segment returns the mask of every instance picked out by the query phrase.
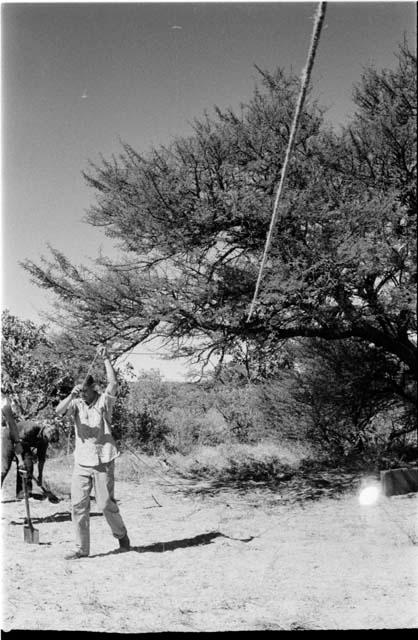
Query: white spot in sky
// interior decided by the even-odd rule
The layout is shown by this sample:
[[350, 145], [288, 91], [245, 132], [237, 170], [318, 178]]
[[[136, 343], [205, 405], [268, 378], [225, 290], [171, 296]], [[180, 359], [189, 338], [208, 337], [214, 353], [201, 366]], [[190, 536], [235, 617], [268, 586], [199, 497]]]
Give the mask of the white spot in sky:
[[170, 28], [173, 29], [177, 29], [181, 30], [182, 28], [183, 27], [178, 25], [174, 25]]
[[88, 97], [87, 90], [84, 90], [83, 95], [82, 94], [81, 98], [84, 99]]

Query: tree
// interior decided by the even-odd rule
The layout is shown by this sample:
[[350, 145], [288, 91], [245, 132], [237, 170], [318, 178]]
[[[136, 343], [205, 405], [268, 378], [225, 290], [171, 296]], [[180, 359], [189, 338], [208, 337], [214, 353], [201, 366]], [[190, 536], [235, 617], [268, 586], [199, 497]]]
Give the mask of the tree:
[[[405, 369], [395, 357], [389, 355], [382, 349], [358, 340], [350, 340], [334, 343], [314, 339], [309, 345], [305, 344], [299, 346], [299, 365], [293, 377], [291, 397], [308, 419], [306, 436], [328, 453], [344, 455], [375, 451], [377, 442], [382, 449], [387, 448], [391, 441], [416, 431], [416, 405], [411, 399], [412, 394], [405, 379]], [[396, 421], [392, 423], [388, 416], [396, 417]]]
[[142, 372], [136, 379], [124, 384], [123, 400], [116, 406], [116, 421], [114, 435], [123, 447], [127, 442], [140, 447], [146, 452], [152, 454], [158, 453], [163, 449], [169, 450], [173, 448], [170, 443], [171, 430], [167, 422], [167, 413], [177, 405], [178, 395], [174, 383], [163, 380], [158, 371], [154, 370], [148, 372]]
[[2, 314], [2, 387], [12, 402], [19, 419], [29, 419], [44, 416], [51, 412], [51, 404], [66, 390], [70, 390], [72, 383], [71, 372], [63, 366], [63, 362], [57, 359], [52, 347], [45, 325], [36, 326], [32, 321], [19, 319], [6, 310]]
[[42, 258], [40, 266], [29, 260], [23, 264], [37, 284], [56, 293], [63, 312], [61, 318], [104, 338], [119, 340], [120, 353], [151, 336], [163, 336], [173, 348], [173, 354], [192, 355], [203, 364], [214, 354], [221, 360], [244, 340], [259, 348], [294, 337], [334, 340], [357, 339], [372, 344], [406, 364], [410, 374], [416, 378], [416, 245], [415, 241], [416, 191], [416, 59], [405, 45], [400, 48], [396, 70], [366, 70], [353, 95], [357, 110], [351, 122], [338, 134], [325, 125], [322, 110], [313, 101], [305, 108], [290, 166], [281, 213], [263, 279], [262, 289], [252, 322], [246, 320], [255, 284], [299, 86], [298, 79], [279, 70], [273, 74], [260, 70], [261, 82], [248, 104], [242, 104], [238, 115], [231, 108], [194, 122], [194, 133], [144, 157], [124, 143], [122, 153], [99, 166], [91, 165], [84, 177], [97, 194], [97, 202], [87, 214], [87, 221], [118, 242], [121, 259], [97, 259], [94, 267], [74, 267], [64, 255], [52, 248], [52, 259]]
[[[18, 420], [33, 420], [53, 422], [63, 430], [68, 446], [73, 438], [72, 422], [65, 417], [57, 417], [54, 410], [56, 404], [70, 392], [76, 382], [84, 378], [88, 370], [93, 374], [95, 379], [103, 388], [107, 384], [102, 363], [94, 360], [94, 347], [86, 340], [74, 340], [72, 336], [63, 332], [57, 333], [51, 332], [46, 324], [36, 325], [33, 321], [19, 319], [6, 310], [2, 314], [2, 359], [1, 363], [2, 377], [2, 389], [9, 397]], [[116, 435], [120, 431], [124, 418], [123, 403], [128, 391], [128, 381], [132, 379], [132, 372], [128, 365], [118, 371], [119, 391], [112, 422]]]

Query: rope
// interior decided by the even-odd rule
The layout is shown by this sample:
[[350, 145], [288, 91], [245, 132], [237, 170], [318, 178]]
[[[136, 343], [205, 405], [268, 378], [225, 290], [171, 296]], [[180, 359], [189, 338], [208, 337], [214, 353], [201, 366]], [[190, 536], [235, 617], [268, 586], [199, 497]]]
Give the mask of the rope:
[[293, 146], [302, 110], [308, 87], [315, 56], [325, 15], [327, 2], [320, 2], [317, 9], [313, 31], [306, 65], [302, 71], [301, 84], [301, 88], [293, 120], [287, 148], [281, 174], [281, 178], [274, 204], [273, 212], [266, 240], [264, 251], [254, 294], [249, 313], [247, 319], [247, 323], [250, 320], [254, 309], [260, 286], [263, 271], [266, 261], [278, 212], [278, 206], [281, 196], [291, 153]]
[[97, 351], [87, 371], [84, 381], [86, 381], [90, 373], [93, 368], [95, 362], [98, 356], [98, 352]]
[[164, 480], [164, 484], [168, 484], [177, 488], [180, 487], [189, 487], [188, 483], [173, 482], [159, 472], [154, 467], [149, 464], [140, 456], [125, 442], [124, 447], [131, 453], [143, 464], [151, 470], [158, 476]]

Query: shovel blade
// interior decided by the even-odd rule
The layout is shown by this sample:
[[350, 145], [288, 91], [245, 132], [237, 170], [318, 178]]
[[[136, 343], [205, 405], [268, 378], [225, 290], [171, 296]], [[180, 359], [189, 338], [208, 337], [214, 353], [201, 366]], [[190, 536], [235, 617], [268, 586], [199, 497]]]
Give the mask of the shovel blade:
[[39, 530], [28, 526], [24, 526], [24, 540], [26, 543], [39, 544]]

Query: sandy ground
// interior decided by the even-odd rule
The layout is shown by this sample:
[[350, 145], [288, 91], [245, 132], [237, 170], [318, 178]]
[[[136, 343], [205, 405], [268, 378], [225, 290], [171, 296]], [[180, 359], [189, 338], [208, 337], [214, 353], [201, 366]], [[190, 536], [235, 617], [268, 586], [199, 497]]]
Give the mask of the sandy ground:
[[225, 490], [214, 497], [187, 496], [160, 484], [161, 480], [144, 480], [139, 484], [118, 481], [115, 493], [134, 548], [128, 553], [115, 553], [115, 542], [103, 517], [92, 502], [91, 533], [92, 545], [90, 558], [68, 562], [62, 557], [73, 548], [73, 533], [68, 495], [58, 504], [30, 499], [31, 513], [40, 536], [39, 545], [27, 544], [23, 539], [24, 502], [13, 501], [13, 478], [7, 477], [2, 496], [2, 629], [72, 630], [129, 633], [176, 631], [216, 631], [302, 629], [381, 629], [418, 627], [418, 494], [381, 499], [375, 506], [360, 506], [356, 493], [349, 493], [338, 499], [325, 498], [295, 504], [287, 503], [282, 494], [256, 489], [244, 495]]

